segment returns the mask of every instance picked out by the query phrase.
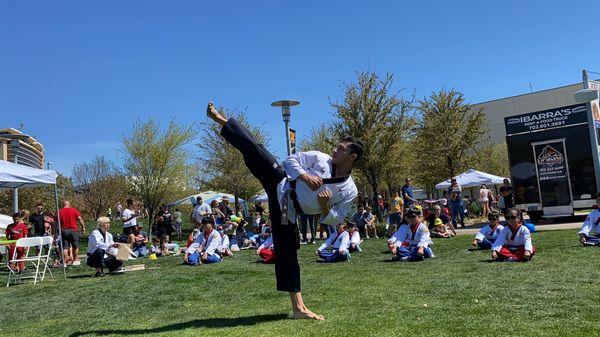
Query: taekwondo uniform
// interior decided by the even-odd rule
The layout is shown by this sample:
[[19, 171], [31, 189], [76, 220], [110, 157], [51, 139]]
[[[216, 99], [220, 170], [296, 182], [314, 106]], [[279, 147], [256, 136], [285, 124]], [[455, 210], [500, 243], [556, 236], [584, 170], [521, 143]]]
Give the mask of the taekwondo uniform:
[[362, 252], [362, 250], [360, 247], [360, 243], [362, 242], [360, 238], [360, 234], [358, 230], [354, 230], [351, 235], [349, 232], [350, 238], [349, 252], [356, 252], [354, 251]]
[[586, 245], [600, 245], [600, 209], [595, 209], [588, 215], [580, 230], [578, 234], [584, 234], [586, 241]]
[[[350, 259], [349, 248], [350, 242], [350, 238], [349, 234], [345, 229], [341, 233], [337, 232], [333, 235], [329, 236], [325, 243], [322, 244], [318, 249], [319, 257], [324, 260], [324, 262], [332, 263], [336, 262], [347, 261]], [[330, 251], [325, 249], [329, 247], [333, 249]]]
[[105, 265], [110, 272], [116, 270], [122, 266], [123, 262], [116, 259], [117, 252], [118, 252], [117, 248], [111, 246], [115, 244], [112, 234], [108, 232], [103, 232], [99, 229], [94, 229], [88, 238], [87, 265], [94, 268], [101, 268]]
[[270, 236], [258, 247], [258, 251], [260, 258], [261, 258], [263, 263], [268, 264], [274, 263], [275, 261], [275, 256], [274, 251], [273, 240], [272, 236]]
[[[429, 246], [431, 244], [430, 233], [426, 225], [422, 222], [414, 227], [411, 225], [402, 225], [387, 242], [392, 243], [396, 246], [396, 256], [401, 261], [420, 261], [426, 258], [434, 257], [433, 252]], [[418, 252], [419, 247], [424, 247], [424, 255], [420, 256]]]
[[188, 255], [188, 264], [196, 265], [200, 263], [201, 256], [205, 253], [207, 254], [207, 258], [205, 263], [216, 263], [221, 262], [221, 258], [218, 253], [218, 249], [221, 243], [222, 238], [218, 231], [213, 229], [210, 233], [202, 233], [198, 235], [192, 244], [187, 248], [186, 252]]
[[524, 257], [525, 251], [531, 251], [531, 258], [535, 253], [535, 248], [532, 244], [530, 232], [526, 226], [521, 225], [514, 231], [508, 226], [504, 227], [499, 234], [492, 247], [492, 250], [497, 252], [499, 260], [518, 261], [525, 261]]
[[220, 237], [221, 235], [221, 240], [218, 249], [219, 254], [222, 256], [229, 256], [233, 255], [229, 249], [230, 241], [228, 235], [222, 232], [219, 232]]
[[[332, 164], [331, 157], [326, 154], [315, 151], [297, 153], [287, 158], [283, 163], [283, 167], [279, 165], [273, 155], [261, 144], [254, 137], [251, 132], [231, 117], [222, 128], [220, 134], [242, 154], [244, 162], [254, 177], [259, 180], [268, 197], [270, 216], [272, 220], [272, 233], [275, 253], [277, 257], [275, 263], [275, 271], [277, 283], [277, 290], [289, 292], [300, 292], [300, 268], [298, 263], [297, 250], [299, 246], [299, 239], [296, 234], [297, 230], [296, 213], [312, 215], [322, 213], [317, 196], [322, 190], [327, 189], [333, 193], [329, 203], [330, 213], [321, 215], [320, 222], [325, 224], [332, 225], [342, 222], [351, 209], [353, 199], [358, 195], [356, 187], [351, 177], [341, 177], [335, 178], [335, 168]], [[323, 184], [318, 190], [313, 191], [304, 183], [296, 180], [303, 172], [323, 178]]]
[[484, 250], [490, 249], [500, 233], [504, 228], [504, 226], [497, 224], [495, 228], [492, 229], [491, 224], [489, 224], [480, 229], [480, 231], [476, 234], [475, 239], [477, 240], [477, 244], [480, 249], [486, 249]]

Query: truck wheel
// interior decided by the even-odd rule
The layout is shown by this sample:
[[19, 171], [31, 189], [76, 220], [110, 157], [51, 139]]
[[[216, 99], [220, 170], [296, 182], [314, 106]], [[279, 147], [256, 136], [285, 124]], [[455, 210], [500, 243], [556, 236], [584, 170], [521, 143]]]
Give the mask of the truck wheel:
[[542, 218], [543, 214], [541, 211], [528, 211], [527, 213], [529, 216], [531, 222], [536, 223]]

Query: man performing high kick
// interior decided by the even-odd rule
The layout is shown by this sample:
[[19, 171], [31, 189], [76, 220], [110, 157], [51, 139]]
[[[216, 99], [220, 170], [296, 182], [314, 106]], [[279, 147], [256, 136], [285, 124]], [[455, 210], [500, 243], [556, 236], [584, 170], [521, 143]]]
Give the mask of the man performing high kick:
[[332, 156], [316, 151], [302, 152], [289, 156], [284, 162], [282, 168], [268, 150], [254, 138], [250, 132], [233, 118], [227, 119], [220, 115], [211, 101], [207, 108], [207, 116], [222, 126], [220, 134], [242, 154], [245, 164], [253, 175], [260, 181], [268, 197], [273, 240], [275, 251], [275, 269], [277, 290], [289, 292], [293, 311], [293, 318], [298, 319], [304, 318], [322, 320], [323, 316], [310, 311], [303, 303], [300, 285], [300, 270], [297, 254], [299, 243], [297, 235], [296, 219], [298, 214], [316, 215], [321, 214], [320, 223], [335, 225], [344, 221], [352, 206], [352, 202], [357, 195], [357, 189], [350, 175], [353, 166], [363, 155], [364, 145], [361, 141], [349, 136], [342, 139], [333, 151]]

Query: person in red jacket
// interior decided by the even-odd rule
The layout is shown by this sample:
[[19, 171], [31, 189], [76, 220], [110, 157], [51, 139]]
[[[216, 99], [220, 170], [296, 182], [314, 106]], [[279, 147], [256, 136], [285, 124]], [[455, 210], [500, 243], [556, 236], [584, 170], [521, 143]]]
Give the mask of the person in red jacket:
[[[26, 225], [23, 220], [24, 216], [23, 212], [20, 213], [15, 213], [13, 216], [13, 223], [7, 226], [6, 233], [6, 238], [9, 240], [19, 240], [17, 239], [28, 237], [28, 230]], [[23, 257], [25, 253], [25, 248], [18, 248], [16, 254], [16, 258], [19, 259]], [[25, 269], [24, 262], [20, 262], [15, 266], [10, 267], [17, 270], [15, 271], [21, 271]], [[15, 251], [15, 244], [9, 245], [9, 260], [13, 259], [13, 255]]]

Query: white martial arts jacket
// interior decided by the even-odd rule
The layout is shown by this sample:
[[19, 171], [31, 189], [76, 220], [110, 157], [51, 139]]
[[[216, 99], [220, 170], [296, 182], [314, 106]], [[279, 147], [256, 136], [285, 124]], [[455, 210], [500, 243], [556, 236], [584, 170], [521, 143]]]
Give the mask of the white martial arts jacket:
[[533, 247], [530, 233], [529, 229], [525, 226], [521, 225], [517, 231], [517, 232], [513, 234], [509, 226], [504, 227], [503, 229], [499, 234], [492, 247], [492, 250], [496, 251], [500, 251], [504, 245], [511, 247], [517, 247], [524, 246], [525, 249], [531, 252], [533, 251]]
[[[336, 225], [344, 221], [345, 217], [350, 211], [352, 207], [352, 202], [357, 196], [357, 189], [351, 176], [343, 182], [330, 184], [325, 184], [315, 191], [311, 190], [305, 183], [298, 180], [297, 177], [305, 173], [323, 178], [332, 178], [332, 158], [328, 155], [318, 151], [309, 151], [307, 152], [302, 152], [289, 156], [283, 163], [283, 167], [288, 177], [292, 180], [297, 180], [295, 191], [296, 191], [298, 202], [300, 206], [305, 214], [321, 214], [320, 223], [332, 225]], [[317, 198], [318, 193], [327, 189], [333, 194], [329, 202], [330, 210], [329, 214], [323, 214]], [[287, 179], [283, 179], [278, 186], [278, 199], [281, 207], [283, 204], [283, 199], [285, 194], [290, 188]]]
[[410, 225], [402, 225], [387, 242], [395, 244], [398, 247], [403, 246], [407, 247], [411, 250], [418, 247], [423, 247], [427, 248], [431, 242], [430, 233], [428, 228], [425, 224], [421, 222], [416, 228], [415, 232], [413, 233]]
[[591, 212], [587, 217], [582, 226], [578, 234], [581, 234], [590, 235], [590, 233], [596, 234], [594, 235], [600, 234], [600, 210], [596, 209]]
[[118, 249], [114, 247], [110, 247], [116, 242], [114, 242], [112, 234], [107, 231], [104, 237], [99, 229], [94, 229], [90, 234], [88, 238], [88, 248], [87, 253], [91, 255], [93, 253], [99, 248], [106, 251], [105, 252], [116, 257]]
[[360, 238], [360, 234], [359, 231], [354, 231], [350, 237], [350, 244], [354, 244], [357, 246], [359, 246], [361, 242]]
[[504, 226], [498, 224], [494, 230], [492, 231], [491, 225], [489, 224], [480, 229], [480, 231], [476, 234], [475, 239], [479, 241], [483, 241], [485, 239], [493, 243], [496, 239], [501, 231], [503, 230]]
[[229, 247], [230, 241], [228, 235], [226, 234], [220, 234], [221, 238], [220, 244], [219, 247], [219, 251], [223, 251], [230, 248]]
[[197, 236], [191, 245], [187, 248], [186, 253], [188, 254], [192, 254], [196, 252], [204, 253], [205, 252], [209, 255], [214, 255], [219, 247], [221, 243], [221, 236], [218, 231], [213, 229], [208, 236], [208, 238], [205, 238], [205, 234], [204, 232]]
[[273, 240], [272, 236], [269, 236], [258, 248], [258, 250], [265, 249], [270, 249], [273, 245]]
[[333, 250], [344, 251], [348, 251], [349, 247], [350, 241], [349, 233], [344, 230], [341, 234], [337, 232], [334, 235], [330, 235], [326, 241], [318, 249], [319, 252], [331, 246]]

